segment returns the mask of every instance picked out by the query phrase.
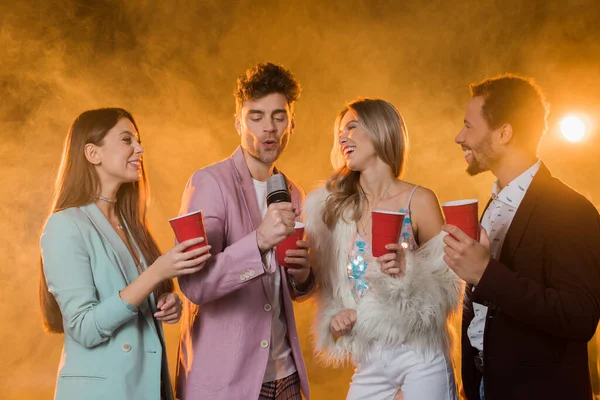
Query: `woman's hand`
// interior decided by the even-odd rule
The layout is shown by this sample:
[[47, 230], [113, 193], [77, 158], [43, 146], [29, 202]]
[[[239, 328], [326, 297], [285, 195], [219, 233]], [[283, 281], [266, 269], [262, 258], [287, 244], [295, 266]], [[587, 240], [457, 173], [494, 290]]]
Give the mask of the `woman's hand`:
[[158, 299], [156, 306], [159, 311], [154, 313], [154, 317], [158, 320], [168, 324], [174, 324], [178, 322], [181, 316], [182, 308], [182, 302], [178, 294], [174, 293], [163, 293]]
[[380, 264], [381, 271], [386, 274], [392, 277], [397, 278], [404, 274], [405, 270], [405, 263], [406, 265], [404, 254], [405, 248], [400, 244], [389, 244], [384, 247], [388, 250], [394, 251], [391, 253], [386, 254], [376, 259]]
[[330, 325], [330, 332], [335, 336], [342, 336], [349, 333], [352, 329], [357, 319], [357, 314], [355, 309], [343, 309], [331, 320]]
[[183, 275], [192, 274], [202, 270], [206, 262], [210, 259], [211, 255], [209, 252], [211, 246], [209, 245], [186, 252], [185, 250], [189, 247], [203, 242], [204, 238], [200, 237], [184, 241], [171, 249], [158, 258], [149, 268], [157, 272], [162, 280], [172, 279]]

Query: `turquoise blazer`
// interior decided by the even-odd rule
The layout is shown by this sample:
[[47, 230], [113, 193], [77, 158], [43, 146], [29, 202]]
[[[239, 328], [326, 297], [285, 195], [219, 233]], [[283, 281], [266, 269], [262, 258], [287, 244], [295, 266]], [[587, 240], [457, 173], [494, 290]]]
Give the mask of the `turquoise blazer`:
[[101, 399], [106, 400], [160, 400], [161, 375], [169, 395], [166, 400], [172, 400], [162, 326], [152, 318], [157, 306], [153, 295], [138, 309], [122, 300], [118, 293], [139, 276], [132, 257], [123, 242], [99, 209], [93, 202], [85, 206], [70, 208], [52, 215], [46, 223], [41, 239], [41, 247], [44, 270], [50, 292], [55, 296], [63, 315], [64, 343], [57, 379], [55, 399], [60, 400]]

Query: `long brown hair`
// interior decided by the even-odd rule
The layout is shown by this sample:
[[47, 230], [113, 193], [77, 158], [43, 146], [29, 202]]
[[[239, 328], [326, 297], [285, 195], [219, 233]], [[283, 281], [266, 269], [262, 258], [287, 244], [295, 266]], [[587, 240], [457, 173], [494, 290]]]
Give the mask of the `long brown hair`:
[[369, 136], [374, 147], [377, 156], [390, 167], [394, 176], [398, 178], [402, 176], [405, 167], [408, 144], [408, 139], [406, 127], [402, 117], [397, 109], [389, 102], [379, 99], [359, 98], [348, 104], [337, 116], [334, 129], [334, 141], [331, 153], [331, 161], [335, 171], [326, 182], [326, 187], [330, 194], [327, 199], [323, 213], [323, 220], [329, 228], [333, 228], [337, 222], [341, 218], [348, 222], [346, 218], [356, 221], [362, 217], [363, 210], [367, 200], [365, 193], [360, 185], [360, 172], [351, 170], [346, 167], [340, 151], [338, 140], [341, 121], [347, 112], [351, 110], [358, 118], [359, 123]]
[[[91, 203], [99, 195], [100, 185], [98, 176], [92, 164], [85, 159], [84, 150], [86, 144], [102, 145], [105, 135], [123, 118], [129, 119], [139, 133], [137, 126], [131, 114], [124, 109], [116, 108], [103, 108], [84, 112], [78, 116], [72, 124], [65, 139], [59, 171], [57, 176], [50, 214], [73, 207], [78, 207]], [[149, 197], [149, 190], [142, 157], [141, 164], [141, 172], [139, 181], [122, 184], [117, 193], [116, 213], [119, 219], [124, 221], [130, 229], [133, 240], [137, 243], [146, 262], [150, 266], [161, 254], [159, 248], [148, 228], [146, 214]], [[60, 333], [64, 332], [62, 314], [54, 296], [49, 292], [43, 268], [43, 263], [40, 257], [39, 294], [43, 325], [47, 332]], [[155, 295], [173, 291], [173, 282], [168, 280], [161, 283], [155, 290]]]

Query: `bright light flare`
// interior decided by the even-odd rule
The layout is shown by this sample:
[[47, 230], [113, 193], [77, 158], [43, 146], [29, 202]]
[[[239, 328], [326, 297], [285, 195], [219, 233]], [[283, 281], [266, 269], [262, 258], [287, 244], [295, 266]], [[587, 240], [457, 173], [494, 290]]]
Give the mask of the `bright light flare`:
[[571, 142], [577, 142], [581, 141], [584, 137], [586, 132], [586, 125], [582, 118], [575, 116], [567, 116], [561, 120], [560, 125], [561, 133], [565, 139]]

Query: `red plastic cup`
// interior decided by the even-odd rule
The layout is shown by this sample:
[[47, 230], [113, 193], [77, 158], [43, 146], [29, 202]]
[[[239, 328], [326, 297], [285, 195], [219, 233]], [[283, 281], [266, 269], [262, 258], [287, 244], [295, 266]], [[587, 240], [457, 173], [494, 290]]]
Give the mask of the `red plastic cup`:
[[186, 248], [185, 252], [200, 248], [208, 245], [207, 239], [204, 226], [202, 210], [201, 210], [182, 215], [168, 220], [174, 232], [176, 238], [179, 243], [191, 239], [199, 237], [203, 237], [204, 241], [198, 244]]
[[372, 210], [372, 253], [375, 258], [391, 252], [384, 247], [389, 244], [397, 244], [399, 241], [403, 222], [405, 217], [405, 213], [381, 210]]
[[298, 249], [296, 242], [299, 240], [303, 240], [304, 234], [304, 224], [300, 222], [295, 222], [295, 233], [285, 239], [276, 246], [276, 254], [277, 260], [280, 266], [289, 267], [289, 265], [285, 262], [286, 252], [288, 250], [294, 250]]
[[[446, 202], [441, 205], [444, 213], [447, 224], [455, 225], [462, 230], [473, 239], [479, 241], [479, 235], [480, 231], [479, 227], [478, 210], [478, 200], [472, 199], [464, 199], [466, 200], [461, 200]], [[452, 237], [457, 238], [452, 235]]]

